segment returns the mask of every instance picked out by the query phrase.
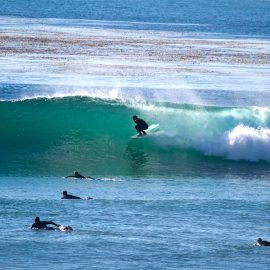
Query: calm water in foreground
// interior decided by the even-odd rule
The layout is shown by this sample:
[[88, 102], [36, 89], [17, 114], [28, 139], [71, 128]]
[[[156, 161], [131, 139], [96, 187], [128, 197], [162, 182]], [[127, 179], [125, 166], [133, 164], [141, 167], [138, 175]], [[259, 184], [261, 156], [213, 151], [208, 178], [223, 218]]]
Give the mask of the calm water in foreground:
[[[254, 247], [253, 244], [257, 237], [269, 236], [270, 186], [269, 179], [262, 177], [255, 179], [240, 178], [218, 179], [183, 178], [177, 179], [111, 179], [90, 181], [80, 180], [67, 180], [60, 178], [45, 178], [1, 177], [1, 207], [0, 218], [1, 226], [0, 247], [1, 269], [33, 269], [37, 267], [41, 269], [117, 269], [252, 269], [256, 268], [268, 269], [269, 261], [269, 248]], [[29, 227], [36, 216], [74, 227], [74, 232], [40, 231], [31, 231]], [[94, 200], [63, 201], [59, 199], [64, 189], [82, 197], [93, 196]]]

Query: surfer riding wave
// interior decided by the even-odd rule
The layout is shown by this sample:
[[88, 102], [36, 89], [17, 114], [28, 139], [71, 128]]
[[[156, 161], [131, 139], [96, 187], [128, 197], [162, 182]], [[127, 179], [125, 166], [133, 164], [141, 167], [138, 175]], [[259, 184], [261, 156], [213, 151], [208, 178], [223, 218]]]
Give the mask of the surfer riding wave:
[[148, 129], [148, 125], [143, 119], [139, 118], [137, 117], [139, 116], [134, 115], [133, 118], [133, 120], [136, 124], [135, 129], [137, 130], [138, 134], [138, 136], [144, 136], [148, 134], [144, 131]]

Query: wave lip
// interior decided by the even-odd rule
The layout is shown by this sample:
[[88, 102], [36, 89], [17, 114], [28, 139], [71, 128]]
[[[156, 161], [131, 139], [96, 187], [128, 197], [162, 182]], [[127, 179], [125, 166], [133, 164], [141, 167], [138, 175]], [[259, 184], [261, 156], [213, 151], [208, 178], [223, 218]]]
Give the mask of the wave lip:
[[270, 128], [255, 128], [247, 126], [240, 124], [231, 130], [226, 132], [219, 142], [212, 144], [209, 148], [204, 150], [207, 155], [215, 155], [222, 156], [228, 159], [233, 160], [245, 160], [254, 162], [263, 161], [270, 161]]

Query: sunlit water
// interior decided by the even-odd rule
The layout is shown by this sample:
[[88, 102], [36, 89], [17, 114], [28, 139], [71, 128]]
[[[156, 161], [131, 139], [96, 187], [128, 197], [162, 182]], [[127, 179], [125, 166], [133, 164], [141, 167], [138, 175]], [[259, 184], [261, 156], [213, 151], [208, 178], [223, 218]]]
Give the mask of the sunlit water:
[[[253, 246], [258, 237], [269, 240], [270, 191], [269, 187], [270, 135], [270, 41], [269, 18], [270, 2], [265, 0], [191, 1], [123, 1], [119, 0], [107, 1], [50, 1], [46, 0], [8, 1], [3, 0], [0, 9], [0, 209], [0, 269], [7, 269], [244, 269], [269, 269], [269, 248]], [[136, 113], [151, 123], [159, 123], [159, 133], [142, 140], [129, 139], [135, 133], [131, 117]], [[31, 231], [30, 227], [36, 217], [73, 227], [73, 232], [47, 231]], [[70, 174], [74, 170], [100, 178], [92, 181], [63, 179], [64, 175]], [[64, 190], [81, 197], [92, 196], [93, 200], [64, 201], [60, 199]]]

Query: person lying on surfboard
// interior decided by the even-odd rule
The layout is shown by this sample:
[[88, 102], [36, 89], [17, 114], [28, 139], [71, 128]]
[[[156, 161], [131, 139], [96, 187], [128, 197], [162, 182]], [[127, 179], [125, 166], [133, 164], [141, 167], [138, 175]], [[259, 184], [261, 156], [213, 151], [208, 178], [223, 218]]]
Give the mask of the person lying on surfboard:
[[137, 130], [138, 134], [138, 136], [143, 136], [148, 134], [144, 131], [148, 129], [148, 125], [143, 119], [139, 118], [137, 117], [139, 116], [134, 115], [133, 118], [133, 120], [136, 124], [135, 129]]
[[57, 227], [58, 229], [60, 226], [60, 225], [55, 223], [52, 221], [41, 221], [39, 217], [36, 217], [35, 220], [36, 221], [32, 224], [31, 229], [45, 229], [49, 230], [47, 229], [51, 230], [49, 229], [53, 230], [53, 228], [51, 227], [47, 227], [47, 225], [53, 225]]
[[254, 244], [257, 246], [270, 246], [270, 242], [269, 242], [265, 240], [260, 239], [262, 238], [258, 238], [256, 243]]
[[74, 171], [74, 174], [69, 176], [64, 177], [67, 178], [72, 178], [85, 179], [89, 178], [94, 180], [94, 178], [90, 176], [86, 176], [86, 177], [80, 174], [79, 173], [78, 171]]
[[67, 191], [63, 191], [62, 195], [64, 195], [60, 198], [63, 199], [83, 199], [80, 197], [78, 197], [67, 193]]
[[[63, 199], [83, 199], [83, 198], [69, 194], [68, 193], [67, 191], [63, 191], [62, 195], [64, 195], [60, 198]], [[90, 200], [94, 198], [87, 196], [89, 197], [84, 198], [84, 200]]]
[[35, 220], [36, 221], [32, 224], [31, 229], [46, 230], [55, 230], [55, 228], [51, 227], [47, 227], [47, 225], [54, 225], [58, 230], [63, 231], [71, 231], [73, 230], [71, 226], [66, 226], [54, 223], [53, 221], [41, 221], [39, 217], [36, 217]]

